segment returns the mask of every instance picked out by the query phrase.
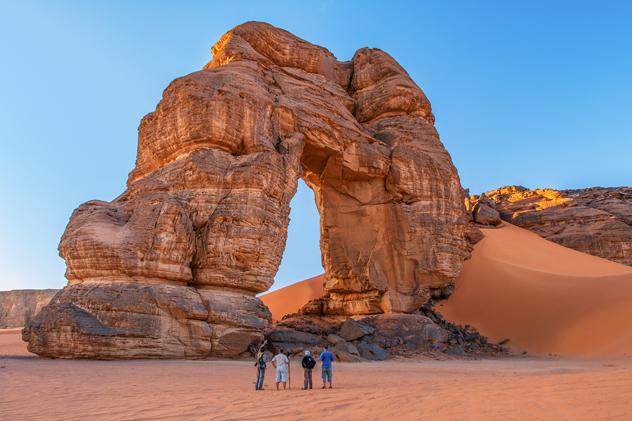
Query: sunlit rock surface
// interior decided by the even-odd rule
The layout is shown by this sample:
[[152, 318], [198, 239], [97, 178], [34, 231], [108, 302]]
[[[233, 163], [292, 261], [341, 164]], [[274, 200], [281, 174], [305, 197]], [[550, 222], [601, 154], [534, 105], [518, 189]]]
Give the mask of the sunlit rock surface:
[[301, 176], [314, 191], [321, 218], [321, 247], [326, 271], [324, 313], [332, 316], [415, 311], [437, 290], [452, 284], [471, 248], [464, 238], [467, 220], [458, 174], [434, 127], [434, 119], [428, 99], [396, 61], [382, 50], [362, 48], [347, 62], [339, 62], [330, 52], [267, 24], [250, 22], [228, 31], [212, 48], [213, 59], [201, 70], [175, 80], [167, 88], [155, 111], [144, 117], [140, 125], [136, 166], [129, 176], [127, 190], [112, 202], [90, 201], [80, 206], [73, 214], [60, 243], [60, 254], [66, 261], [69, 284], [23, 333], [31, 351], [48, 356], [113, 358], [234, 356], [246, 351], [249, 342], [260, 340], [271, 315], [254, 295], [270, 288], [284, 249], [289, 218], [289, 204]]
[[501, 218], [513, 224], [530, 230], [549, 240], [570, 248], [627, 265], [632, 266], [632, 187], [604, 188], [598, 187], [570, 190], [538, 189], [530, 190], [520, 186], [508, 186], [484, 193], [486, 197], [492, 200], [495, 208], [500, 214]]

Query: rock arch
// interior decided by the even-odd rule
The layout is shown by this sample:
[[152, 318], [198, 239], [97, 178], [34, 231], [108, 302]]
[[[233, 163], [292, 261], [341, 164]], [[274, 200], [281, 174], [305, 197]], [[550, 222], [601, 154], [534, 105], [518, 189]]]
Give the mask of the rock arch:
[[321, 247], [327, 277], [322, 311], [330, 316], [415, 311], [434, 290], [450, 285], [470, 251], [464, 239], [466, 219], [459, 176], [435, 129], [430, 102], [402, 68], [384, 51], [365, 48], [358, 50], [351, 61], [340, 62], [327, 50], [306, 42], [285, 31], [263, 23], [249, 22], [227, 32], [212, 48], [213, 58], [202, 70], [172, 81], [155, 111], [144, 117], [140, 124], [136, 166], [130, 174], [126, 191], [112, 202], [90, 201], [80, 206], [72, 216], [60, 244], [60, 255], [66, 260], [68, 284], [23, 332], [31, 351], [47, 356], [113, 358], [230, 356], [244, 352], [250, 342], [260, 338], [271, 317], [255, 295], [270, 288], [284, 249], [290, 202], [300, 176], [315, 192], [321, 219]]

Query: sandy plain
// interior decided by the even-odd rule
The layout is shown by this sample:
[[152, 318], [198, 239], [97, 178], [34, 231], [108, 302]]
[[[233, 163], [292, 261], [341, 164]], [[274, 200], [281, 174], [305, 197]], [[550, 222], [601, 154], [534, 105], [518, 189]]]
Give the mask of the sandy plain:
[[187, 361], [134, 360], [128, 361], [50, 360], [29, 355], [17, 332], [0, 333], [0, 419], [7, 420], [253, 420], [257, 419], [296, 420], [328, 419], [337, 420], [536, 420], [627, 420], [632, 414], [632, 359], [600, 359], [510, 358], [494, 360], [403, 360], [374, 363], [334, 363], [334, 389], [300, 390], [302, 378], [297, 362], [292, 362], [292, 390], [275, 391], [272, 369], [268, 367], [264, 391], [254, 391], [255, 370], [250, 361], [213, 360]]

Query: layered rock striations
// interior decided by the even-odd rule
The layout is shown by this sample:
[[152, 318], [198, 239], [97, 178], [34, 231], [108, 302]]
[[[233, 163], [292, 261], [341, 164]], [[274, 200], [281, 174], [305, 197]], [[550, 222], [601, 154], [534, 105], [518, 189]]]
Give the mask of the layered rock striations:
[[175, 80], [167, 88], [155, 111], [144, 117], [140, 125], [136, 166], [129, 176], [127, 190], [112, 202], [92, 201], [81, 205], [73, 214], [60, 243], [60, 255], [66, 260], [68, 285], [23, 332], [32, 352], [56, 357], [180, 357], [233, 356], [245, 351], [250, 342], [260, 340], [271, 315], [255, 295], [270, 288], [281, 259], [289, 220], [289, 204], [301, 176], [314, 191], [321, 220], [321, 248], [326, 271], [324, 314], [349, 315], [416, 311], [434, 291], [452, 284], [470, 250], [464, 238], [467, 221], [458, 174], [436, 131], [429, 101], [402, 67], [382, 50], [362, 48], [348, 62], [340, 62], [327, 50], [304, 41], [287, 32], [263, 23], [250, 22], [230, 30], [212, 48], [213, 58], [202, 70]]
[[51, 299], [56, 294], [58, 290], [54, 289], [32, 290], [20, 290], [0, 291], [0, 329], [22, 327], [29, 323], [34, 317]]
[[519, 186], [508, 186], [484, 193], [481, 197], [473, 197], [474, 202], [481, 200], [494, 207], [502, 219], [520, 227], [528, 229], [551, 241], [570, 248], [627, 265], [632, 266], [632, 187], [604, 188], [598, 187], [569, 190], [539, 189], [532, 190]]

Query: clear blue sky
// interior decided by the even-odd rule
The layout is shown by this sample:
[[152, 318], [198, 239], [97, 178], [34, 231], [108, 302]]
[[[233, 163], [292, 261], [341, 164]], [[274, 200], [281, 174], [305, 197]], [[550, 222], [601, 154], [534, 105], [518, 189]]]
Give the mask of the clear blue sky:
[[[248, 20], [267, 21], [331, 50], [339, 59], [349, 59], [357, 48], [366, 46], [384, 49], [402, 64], [431, 99], [442, 139], [460, 172], [462, 183], [474, 193], [507, 184], [562, 188], [632, 184], [632, 7], [628, 1], [434, 1], [324, 2], [287, 1], [217, 2], [101, 1], [79, 2], [7, 0], [0, 3], [0, 198], [0, 289], [59, 287], [65, 285], [63, 261], [57, 256], [57, 244], [73, 209], [81, 203], [94, 198], [111, 200], [124, 190], [126, 178], [134, 163], [137, 127], [142, 116], [153, 110], [164, 88], [174, 78], [197, 70], [210, 59], [210, 46], [229, 28]], [[274, 288], [321, 273], [317, 216], [311, 191], [303, 185], [293, 201], [288, 245]]]

